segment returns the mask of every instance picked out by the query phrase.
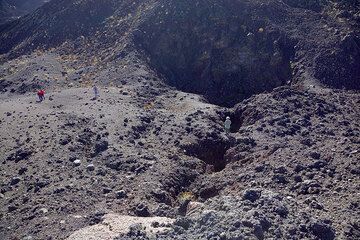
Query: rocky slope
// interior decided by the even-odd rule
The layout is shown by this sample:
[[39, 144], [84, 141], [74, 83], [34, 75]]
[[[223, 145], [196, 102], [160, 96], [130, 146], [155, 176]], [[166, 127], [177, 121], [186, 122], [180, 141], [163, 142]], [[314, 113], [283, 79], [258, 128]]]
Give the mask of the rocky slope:
[[46, 0], [4, 0], [0, 1], [0, 24], [5, 24], [3, 23], [8, 22], [18, 18], [26, 14], [31, 12], [45, 3], [49, 1]]
[[231, 106], [253, 94], [268, 90], [291, 82], [310, 85], [324, 84], [336, 88], [358, 89], [360, 62], [358, 24], [359, 7], [357, 3], [350, 7], [352, 13], [346, 18], [341, 15], [341, 5], [327, 6], [332, 9], [321, 13], [314, 11], [307, 11], [279, 1], [197, 1], [195, 5], [185, 1], [124, 1], [120, 3], [109, 0], [101, 1], [53, 1], [31, 15], [18, 21], [3, 26], [0, 40], [1, 46], [0, 51], [10, 58], [37, 49], [42, 50], [61, 46], [62, 53], [81, 55], [81, 64], [91, 67], [117, 63], [126, 59], [129, 53], [137, 52], [136, 61], [143, 61], [165, 77], [167, 83], [183, 91], [203, 94], [210, 102], [224, 106]]
[[[97, 239], [360, 239], [359, 152], [360, 134], [360, 74], [359, 3], [355, 1], [278, 1], [216, 0], [206, 1], [144, 0], [140, 1], [90, 0], [73, 1], [61, 0], [50, 2], [23, 18], [0, 26], [0, 50], [1, 56], [0, 77], [0, 161], [0, 239], [88, 239], [91, 234]], [[47, 93], [45, 102], [37, 103], [34, 91], [44, 87]], [[232, 119], [231, 133], [225, 134], [222, 123], [227, 115]], [[95, 82], [100, 89], [100, 98], [94, 101], [91, 87]], [[134, 224], [115, 227], [123, 218], [130, 219]]]

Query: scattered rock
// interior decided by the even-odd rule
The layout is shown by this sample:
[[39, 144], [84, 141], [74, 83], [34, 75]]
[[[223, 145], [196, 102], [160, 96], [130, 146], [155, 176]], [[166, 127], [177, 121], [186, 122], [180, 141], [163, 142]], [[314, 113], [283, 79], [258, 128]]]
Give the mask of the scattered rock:
[[21, 180], [21, 178], [19, 177], [13, 177], [11, 180], [10, 184], [13, 185], [14, 185], [18, 184]]
[[242, 198], [245, 200], [250, 200], [248, 201], [254, 202], [258, 199], [259, 199], [261, 195], [261, 191], [259, 190], [252, 189], [248, 189], [244, 191], [243, 194]]
[[94, 225], [99, 223], [103, 220], [103, 216], [107, 213], [100, 211], [93, 213], [88, 216], [89, 225]]
[[75, 166], [80, 166], [81, 164], [81, 160], [78, 159], [73, 162]]
[[284, 218], [288, 215], [289, 211], [288, 210], [285, 206], [281, 205], [279, 206], [277, 206], [274, 211], [280, 216]]
[[31, 240], [35, 239], [31, 236], [26, 236], [21, 239], [23, 240]]
[[12, 205], [8, 206], [8, 212], [12, 212], [18, 209], [15, 205]]
[[323, 160], [319, 160], [315, 162], [310, 165], [309, 167], [315, 169], [319, 170], [324, 167], [328, 165], [329, 164], [325, 161]]
[[145, 217], [150, 216], [150, 212], [149, 211], [148, 206], [143, 203], [138, 204], [135, 208], [135, 214], [138, 216]]
[[25, 173], [28, 169], [27, 167], [21, 167], [18, 172], [19, 175], [21, 175]]
[[19, 161], [28, 159], [33, 153], [33, 151], [28, 149], [20, 149], [18, 150], [14, 153], [10, 154], [10, 156], [8, 156], [7, 160], [14, 160], [15, 162], [19, 162]]
[[111, 188], [103, 188], [102, 192], [105, 194], [107, 194], [113, 191], [112, 190]]
[[87, 165], [86, 169], [89, 171], [94, 171], [95, 169], [95, 168], [94, 164], [91, 164]]
[[98, 154], [107, 150], [109, 145], [107, 141], [106, 140], [102, 140], [102, 141], [96, 143], [94, 149], [94, 156], [98, 155]]
[[48, 209], [46, 208], [42, 208], [38, 210], [40, 211], [40, 212], [44, 214], [48, 213]]
[[320, 153], [316, 152], [312, 152], [309, 154], [310, 156], [311, 157], [314, 159], [320, 159]]
[[319, 239], [324, 240], [330, 240], [335, 239], [335, 230], [329, 225], [321, 221], [317, 221], [310, 224], [309, 228], [312, 233]]
[[122, 190], [118, 191], [116, 193], [116, 198], [118, 199], [122, 199], [127, 197], [126, 191]]
[[66, 137], [68, 138], [60, 139], [59, 144], [62, 145], [66, 145], [71, 142], [71, 138], [70, 137]]
[[280, 184], [286, 184], [289, 182], [285, 179], [287, 178], [283, 175], [277, 174], [275, 174], [272, 179], [273, 179], [274, 182]]

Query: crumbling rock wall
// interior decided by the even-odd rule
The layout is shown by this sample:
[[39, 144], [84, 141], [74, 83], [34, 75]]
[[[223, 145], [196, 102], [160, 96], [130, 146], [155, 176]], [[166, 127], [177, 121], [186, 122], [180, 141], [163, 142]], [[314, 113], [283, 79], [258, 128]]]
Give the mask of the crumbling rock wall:
[[[183, 91], [198, 93], [203, 95], [212, 103], [224, 106], [231, 106], [254, 94], [266, 91], [290, 82], [294, 84], [303, 84], [304, 80], [310, 78], [326, 86], [338, 88], [359, 89], [360, 75], [360, 61], [359, 40], [356, 33], [356, 28], [347, 22], [339, 22], [327, 13], [332, 6], [329, 1], [282, 1], [247, 1], [243, 0], [233, 1], [224, 0], [218, 1], [205, 1], [199, 0], [194, 3], [187, 1], [160, 1], [154, 6], [152, 11], [148, 11], [144, 19], [134, 33], [134, 40], [137, 46], [149, 55], [152, 66], [165, 76], [167, 82]], [[356, 11], [356, 5], [340, 2], [337, 6], [346, 7], [354, 15]], [[312, 11], [303, 11], [304, 8]]]
[[264, 19], [258, 18], [252, 14], [250, 6], [241, 1], [197, 1], [195, 5], [188, 1], [160, 1], [157, 11], [153, 11], [147, 20], [140, 27], [140, 32], [135, 35], [135, 42], [150, 55], [153, 66], [166, 76], [168, 83], [184, 91], [199, 93], [204, 95], [210, 102], [226, 106], [230, 106], [253, 94], [272, 89], [285, 83], [291, 79], [291, 72], [290, 61], [294, 55], [293, 42], [278, 29], [272, 27], [268, 27]]
[[156, 72], [162, 75], [167, 83], [183, 91], [203, 94], [209, 102], [223, 106], [232, 106], [254, 94], [260, 93], [288, 83], [309, 85], [315, 82], [330, 87], [352, 89], [360, 89], [360, 58], [359, 21], [360, 17], [359, 4], [355, 1], [306, 1], [222, 0], [198, 1], [152, 0], [140, 1], [88, 0], [76, 1], [62, 0], [50, 2], [31, 14], [11, 23], [0, 26], [0, 53], [3, 59], [12, 58], [39, 48], [45, 50], [51, 47], [59, 47], [63, 50], [81, 55], [88, 59], [93, 56], [103, 60], [95, 64], [104, 64], [122, 58], [131, 52], [141, 53], [139, 57], [146, 60]]

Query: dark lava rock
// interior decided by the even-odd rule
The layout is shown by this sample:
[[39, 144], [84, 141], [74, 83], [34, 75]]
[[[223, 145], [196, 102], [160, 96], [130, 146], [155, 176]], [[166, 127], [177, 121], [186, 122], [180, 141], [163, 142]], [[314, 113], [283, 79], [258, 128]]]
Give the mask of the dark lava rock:
[[309, 154], [310, 156], [311, 157], [314, 159], [320, 159], [320, 153], [316, 152], [312, 152]]
[[102, 152], [106, 151], [107, 150], [109, 145], [108, 141], [104, 140], [101, 141], [96, 143], [94, 149], [94, 154], [95, 156]]
[[302, 182], [302, 177], [298, 175], [294, 175], [293, 178], [295, 182]]
[[17, 177], [13, 177], [11, 180], [10, 184], [13, 185], [14, 185], [18, 184], [21, 180], [21, 178]]
[[286, 217], [287, 216], [289, 212], [287, 208], [285, 206], [279, 205], [281, 206], [277, 206], [274, 211], [280, 216], [282, 217]]
[[305, 166], [301, 165], [302, 164], [297, 164], [294, 169], [294, 172], [298, 173], [304, 170], [305, 168], [306, 170]]
[[309, 205], [311, 207], [315, 209], [322, 210], [324, 207], [316, 201], [314, 200], [310, 202]]
[[94, 171], [95, 169], [95, 168], [94, 164], [90, 164], [85, 168], [89, 171]]
[[254, 168], [254, 169], [256, 172], [260, 172], [264, 171], [265, 167], [265, 165], [259, 165]]
[[102, 192], [105, 194], [112, 192], [112, 189], [110, 188], [103, 188]]
[[134, 211], [137, 216], [146, 217], [150, 215], [150, 213], [147, 205], [143, 203], [138, 204], [135, 208]]
[[345, 234], [347, 238], [347, 239], [351, 240], [355, 240], [360, 239], [360, 221], [358, 220], [359, 221], [354, 221], [347, 224], [347, 226], [345, 230]]
[[126, 191], [122, 190], [118, 191], [116, 193], [116, 198], [118, 199], [122, 199], [127, 197], [127, 195]]
[[28, 149], [20, 149], [18, 150], [14, 153], [10, 154], [10, 156], [8, 156], [7, 160], [14, 160], [15, 162], [19, 162], [19, 161], [28, 159], [33, 153], [33, 151]]
[[279, 174], [283, 174], [287, 173], [287, 169], [284, 167], [283, 166], [275, 168], [273, 172]]
[[72, 163], [76, 166], [80, 166], [81, 164], [81, 160], [77, 159]]
[[287, 184], [288, 182], [285, 176], [284, 175], [276, 174], [275, 174], [272, 179], [275, 183], [283, 184]]
[[59, 144], [62, 145], [67, 145], [71, 140], [71, 138], [70, 137], [66, 137], [68, 138], [60, 139]]
[[65, 192], [66, 189], [64, 187], [60, 187], [55, 189], [54, 189], [53, 193], [55, 194], [59, 194], [60, 193]]
[[28, 169], [27, 167], [21, 167], [18, 172], [19, 175], [21, 175], [25, 173]]
[[329, 225], [321, 221], [317, 221], [310, 224], [309, 228], [312, 233], [319, 239], [324, 240], [330, 240], [335, 239], [335, 230]]
[[89, 222], [89, 225], [94, 225], [99, 223], [102, 222], [103, 218], [103, 216], [107, 213], [103, 212], [97, 212], [90, 214], [87, 218]]
[[360, 167], [355, 167], [355, 166], [351, 168], [350, 173], [356, 175], [360, 175]]
[[78, 159], [78, 157], [73, 155], [72, 155], [69, 157], [69, 161], [72, 162], [73, 162]]
[[113, 240], [149, 240], [149, 237], [148, 239], [147, 234], [144, 228], [141, 224], [134, 224], [130, 226], [129, 231], [129, 232], [125, 234], [121, 234]]
[[329, 164], [327, 163], [329, 162], [327, 162], [323, 160], [319, 160], [315, 162], [310, 165], [309, 167], [315, 169], [319, 170]]
[[8, 212], [12, 212], [18, 209], [15, 205], [12, 205], [8, 206]]
[[191, 219], [184, 217], [180, 217], [179, 219], [178, 217], [174, 223], [174, 225], [179, 226], [187, 230], [193, 223]]
[[319, 182], [312, 180], [306, 180], [301, 183], [300, 194], [318, 194], [320, 192], [321, 186]]
[[259, 190], [252, 189], [248, 189], [244, 191], [243, 194], [242, 198], [245, 200], [250, 200], [248, 201], [254, 202], [258, 199], [259, 199], [261, 195], [261, 191]]
[[85, 131], [78, 135], [78, 136], [76, 140], [80, 143], [84, 145], [90, 145], [92, 141], [92, 137], [94, 136], [94, 131], [93, 133], [90, 129], [86, 128], [83, 130]]
[[167, 192], [165, 191], [160, 190], [162, 189], [154, 189], [152, 192], [152, 194], [156, 199], [159, 203], [164, 203], [170, 205], [171, 203], [171, 198], [169, 197]]
[[[298, 215], [294, 210], [294, 205], [290, 206], [287, 202], [283, 200], [283, 196], [267, 190], [263, 190], [258, 198], [256, 202], [249, 203], [236, 197], [228, 196], [224, 196], [204, 202], [204, 208], [197, 209], [185, 217], [177, 217], [177, 218], [171, 230], [161, 235], [157, 238], [162, 240], [169, 239], [189, 239], [193, 240], [198, 239], [264, 239], [271, 238], [282, 239], [323, 239], [328, 236], [330, 240], [333, 236], [326, 224], [322, 225], [317, 222], [311, 226], [308, 223], [310, 216], [306, 211]], [[305, 235], [301, 235], [297, 230], [299, 226]], [[294, 234], [291, 238], [286, 234], [291, 232]]]

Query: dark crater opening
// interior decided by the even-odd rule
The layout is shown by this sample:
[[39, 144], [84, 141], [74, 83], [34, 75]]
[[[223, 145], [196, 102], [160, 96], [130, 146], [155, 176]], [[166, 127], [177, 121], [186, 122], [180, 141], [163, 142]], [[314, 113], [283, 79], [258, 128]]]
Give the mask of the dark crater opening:
[[193, 156], [201, 160], [209, 166], [212, 172], [220, 172], [225, 168], [227, 163], [225, 157], [224, 157], [227, 150], [230, 146], [230, 143], [225, 142], [220, 139], [205, 139], [195, 144], [191, 144], [182, 146], [183, 149], [186, 150], [186, 155]]
[[149, 55], [152, 66], [159, 72], [163, 74], [168, 84], [174, 86], [182, 91], [201, 94], [211, 103], [223, 106], [230, 107], [254, 94], [269, 90], [285, 84], [291, 79], [292, 73], [290, 62], [294, 55], [294, 43], [279, 30], [266, 25], [263, 20], [253, 19], [244, 3], [233, 1], [227, 1], [218, 5], [209, 3], [209, 1], [199, 1], [197, 5], [182, 1], [172, 2], [164, 3], [164, 7], [150, 16], [150, 20], [144, 22], [134, 34], [135, 43]]

